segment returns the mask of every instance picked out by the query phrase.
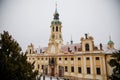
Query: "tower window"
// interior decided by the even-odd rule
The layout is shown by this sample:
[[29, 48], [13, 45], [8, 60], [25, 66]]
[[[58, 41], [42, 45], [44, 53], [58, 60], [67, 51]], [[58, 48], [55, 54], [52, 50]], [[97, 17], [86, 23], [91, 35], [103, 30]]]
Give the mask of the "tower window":
[[58, 26], [56, 26], [56, 32], [58, 32]]
[[86, 44], [85, 46], [85, 50], [88, 51], [89, 51], [89, 44]]

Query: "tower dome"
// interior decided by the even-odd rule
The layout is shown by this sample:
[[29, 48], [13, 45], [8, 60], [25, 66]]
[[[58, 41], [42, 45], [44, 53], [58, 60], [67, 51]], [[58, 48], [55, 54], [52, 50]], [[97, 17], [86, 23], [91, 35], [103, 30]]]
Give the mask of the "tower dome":
[[57, 11], [57, 7], [55, 11], [55, 12], [53, 16], [54, 16], [54, 19], [59, 20], [59, 13]]
[[108, 43], [110, 45], [114, 44], [115, 43], [111, 40], [109, 40]]
[[111, 35], [109, 38], [109, 40], [107, 44], [109, 49], [114, 48], [114, 43], [111, 39]]
[[50, 23], [54, 25], [55, 24], [59, 24], [57, 25], [61, 24], [61, 21], [59, 21], [59, 14], [57, 10], [57, 5], [56, 3], [56, 7], [53, 17], [54, 15], [53, 19], [54, 20]]

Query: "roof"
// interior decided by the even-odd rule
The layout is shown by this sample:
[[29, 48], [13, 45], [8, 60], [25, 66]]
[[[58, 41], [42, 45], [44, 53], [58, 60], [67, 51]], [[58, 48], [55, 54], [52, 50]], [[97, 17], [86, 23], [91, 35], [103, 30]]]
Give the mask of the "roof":
[[[83, 52], [81, 52], [82, 51], [82, 48], [80, 43], [74, 43], [74, 44], [66, 44], [66, 45], [64, 45], [61, 47], [61, 49], [63, 53], [68, 53], [68, 52], [74, 53], [74, 52], [80, 52], [82, 54]], [[102, 48], [104, 50], [101, 52], [105, 54], [112, 54], [113, 52], [117, 52], [118, 50], [114, 48], [109, 48], [107, 47], [107, 44], [102, 44], [103, 47]], [[44, 53], [47, 50], [48, 47], [42, 47], [42, 48], [40, 48], [39, 50], [37, 50], [37, 53]], [[95, 50], [92, 53], [101, 53], [100, 48], [99, 48], [99, 45], [95, 45], [95, 47], [97, 47], [98, 48], [98, 50]], [[86, 52], [84, 52], [85, 54]], [[88, 51], [87, 53], [89, 53]], [[91, 52], [90, 53], [91, 53]]]
[[108, 54], [112, 54], [114, 52], [119, 51], [117, 49], [113, 48], [109, 48], [108, 49], [107, 44], [103, 44], [103, 53]]
[[67, 52], [73, 52], [77, 51], [81, 49], [81, 44], [79, 43], [74, 43], [76, 44], [71, 44], [63, 45], [62, 47], [62, 51], [66, 53]]
[[60, 24], [62, 23], [58, 20], [54, 19], [51, 23], [52, 24]]
[[112, 45], [110, 44], [114, 44], [115, 43], [111, 40], [109, 40], [108, 43], [108, 44]]

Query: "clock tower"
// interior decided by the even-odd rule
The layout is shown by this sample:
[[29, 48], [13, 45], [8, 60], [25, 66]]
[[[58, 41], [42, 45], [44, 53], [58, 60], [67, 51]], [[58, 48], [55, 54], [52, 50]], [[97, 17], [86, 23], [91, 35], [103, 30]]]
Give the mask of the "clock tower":
[[50, 29], [51, 27], [51, 33], [48, 45], [47, 53], [54, 54], [60, 53], [61, 51], [61, 47], [63, 44], [62, 33], [61, 29], [62, 27], [61, 23], [62, 24], [60, 20], [59, 22], [59, 13], [57, 11], [57, 5], [55, 11], [55, 12], [53, 16], [54, 16], [53, 21], [51, 23]]

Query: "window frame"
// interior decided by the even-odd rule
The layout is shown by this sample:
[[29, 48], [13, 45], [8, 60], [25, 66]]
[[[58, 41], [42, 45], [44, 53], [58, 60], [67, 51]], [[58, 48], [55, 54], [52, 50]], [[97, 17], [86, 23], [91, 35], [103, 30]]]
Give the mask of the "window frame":
[[79, 74], [83, 72], [82, 71], [81, 67], [78, 67], [78, 72]]
[[101, 71], [100, 67], [97, 67], [96, 69], [96, 73], [97, 75], [101, 75]]
[[65, 72], [68, 72], [68, 68], [69, 67], [65, 66]]
[[81, 60], [81, 57], [78, 57], [78, 60]]
[[74, 59], [72, 56], [71, 58], [72, 62]]
[[100, 57], [97, 57], [94, 59], [99, 60], [100, 60]]
[[90, 46], [87, 42], [85, 45], [85, 51], [90, 51]]
[[86, 60], [90, 60], [90, 57], [86, 57]]
[[59, 30], [57, 25], [56, 28], [56, 32], [60, 31]]
[[71, 66], [71, 72], [74, 72], [74, 66]]
[[88, 67], [86, 68], [87, 74], [91, 74], [91, 70], [90, 67]]

